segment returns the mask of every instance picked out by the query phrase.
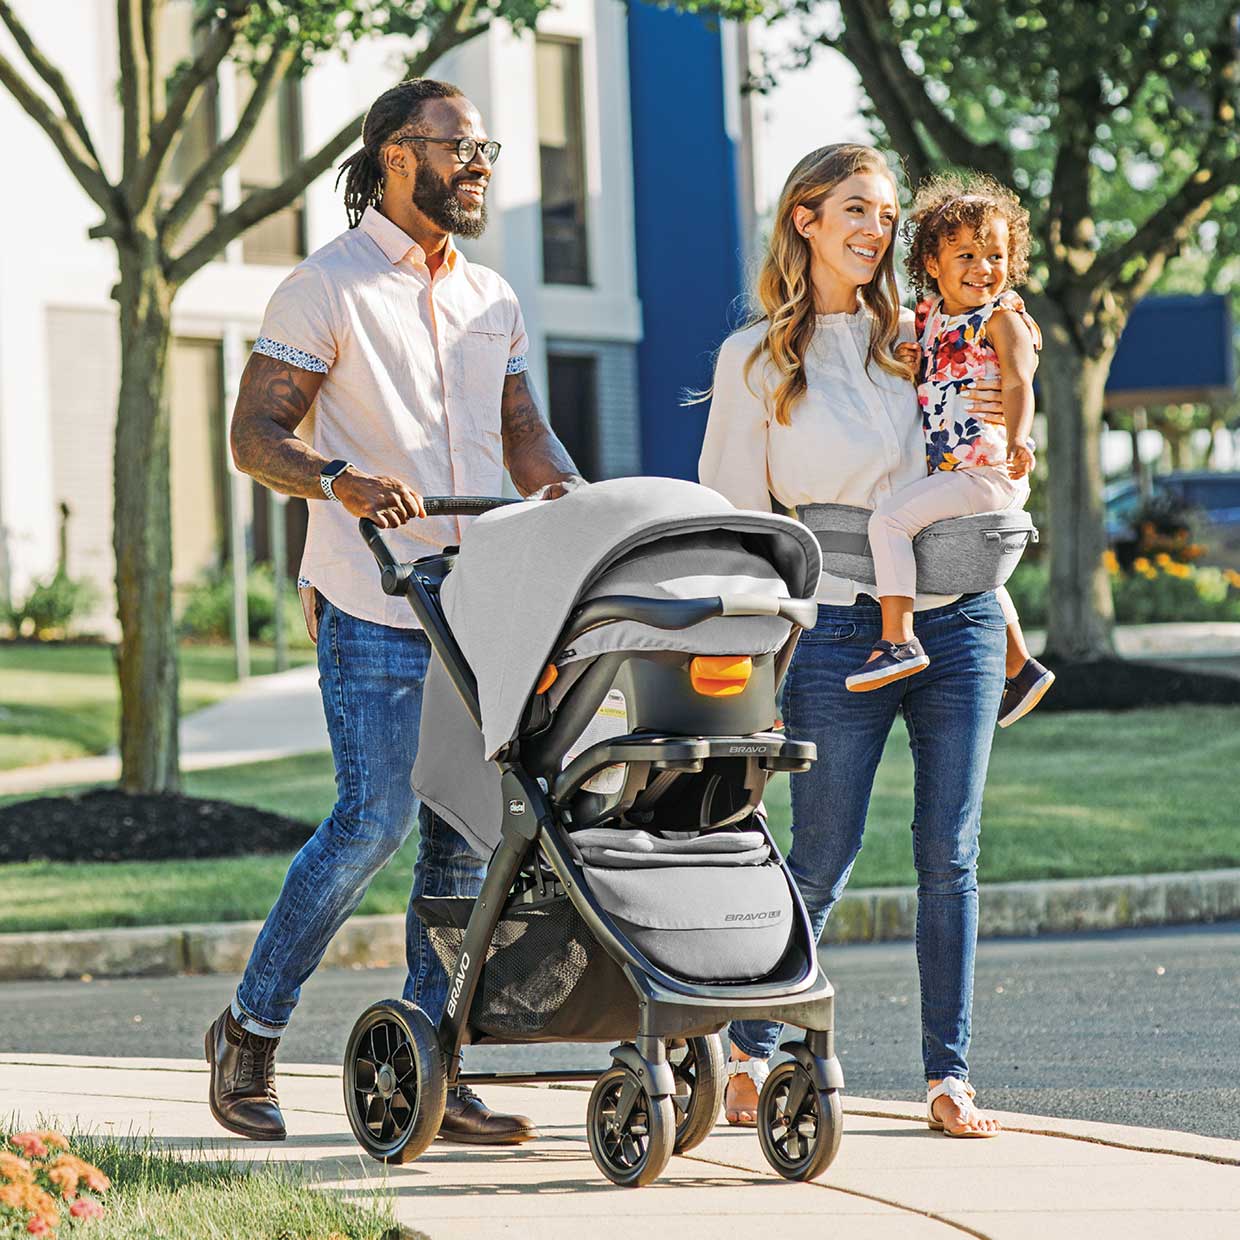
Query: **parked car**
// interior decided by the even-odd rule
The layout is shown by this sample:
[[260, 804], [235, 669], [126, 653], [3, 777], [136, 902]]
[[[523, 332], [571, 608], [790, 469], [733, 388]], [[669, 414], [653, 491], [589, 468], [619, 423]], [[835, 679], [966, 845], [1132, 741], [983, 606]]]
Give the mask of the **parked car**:
[[[1240, 571], [1240, 472], [1182, 471], [1153, 476], [1152, 481], [1152, 500], [1166, 512], [1180, 510], [1195, 518], [1194, 536], [1207, 550], [1198, 563], [1215, 565]], [[1138, 523], [1145, 506], [1136, 480], [1125, 480], [1109, 484], [1104, 491], [1105, 517], [1109, 543], [1123, 559], [1139, 541]]]

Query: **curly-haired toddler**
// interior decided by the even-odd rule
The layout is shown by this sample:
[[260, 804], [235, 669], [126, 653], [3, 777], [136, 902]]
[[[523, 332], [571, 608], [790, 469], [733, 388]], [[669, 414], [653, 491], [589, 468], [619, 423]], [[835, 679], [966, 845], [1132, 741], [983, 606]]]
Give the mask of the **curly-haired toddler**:
[[[1030, 244], [1028, 216], [1013, 192], [987, 177], [951, 175], [932, 178], [919, 189], [912, 213], [908, 270], [922, 300], [917, 309], [918, 343], [899, 347], [902, 359], [919, 368], [918, 391], [926, 442], [928, 475], [878, 506], [869, 523], [869, 537], [882, 616], [882, 636], [868, 660], [845, 680], [848, 690], [868, 691], [922, 671], [930, 663], [912, 629], [917, 572], [911, 539], [929, 524], [953, 517], [1023, 507], [1029, 493], [1028, 475], [1034, 464], [1029, 438], [1034, 410], [1033, 378], [1042, 335], [1014, 288], [1026, 279]], [[1007, 681], [998, 721], [1004, 727], [1030, 712], [1053, 682], [1055, 675], [1030, 656], [1007, 589], [997, 590], [1007, 623]], [[1001, 383], [1004, 423], [988, 423], [968, 411], [969, 390], [976, 380], [997, 378]]]

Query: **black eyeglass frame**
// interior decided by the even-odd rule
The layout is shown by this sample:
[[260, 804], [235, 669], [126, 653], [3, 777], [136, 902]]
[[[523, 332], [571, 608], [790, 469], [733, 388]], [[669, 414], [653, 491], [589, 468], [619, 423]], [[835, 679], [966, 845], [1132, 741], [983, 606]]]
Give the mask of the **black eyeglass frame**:
[[410, 135], [397, 139], [397, 144], [412, 142], [427, 142], [455, 146], [457, 159], [464, 165], [468, 165], [480, 151], [489, 165], [494, 166], [502, 149], [502, 144], [494, 140], [480, 141], [471, 137], [446, 138], [417, 135]]

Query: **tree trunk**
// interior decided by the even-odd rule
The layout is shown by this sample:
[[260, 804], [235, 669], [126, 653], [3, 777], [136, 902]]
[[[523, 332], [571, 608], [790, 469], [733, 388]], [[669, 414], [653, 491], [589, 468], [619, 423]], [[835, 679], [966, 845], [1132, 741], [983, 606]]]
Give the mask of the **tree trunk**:
[[1114, 350], [1090, 357], [1081, 351], [1061, 321], [1050, 324], [1039, 374], [1049, 418], [1048, 469], [1050, 580], [1047, 651], [1051, 659], [1091, 659], [1112, 655], [1114, 614], [1110, 582], [1101, 558], [1106, 546], [1100, 453], [1104, 389]]
[[175, 792], [179, 786], [177, 667], [171, 591], [172, 565], [170, 489], [170, 425], [165, 390], [170, 334], [171, 293], [159, 267], [154, 238], [138, 238], [131, 246], [120, 247], [120, 283], [115, 294], [120, 306], [121, 375], [114, 456], [114, 541], [118, 616], [122, 632], [118, 658], [121, 705], [121, 787], [130, 792]]

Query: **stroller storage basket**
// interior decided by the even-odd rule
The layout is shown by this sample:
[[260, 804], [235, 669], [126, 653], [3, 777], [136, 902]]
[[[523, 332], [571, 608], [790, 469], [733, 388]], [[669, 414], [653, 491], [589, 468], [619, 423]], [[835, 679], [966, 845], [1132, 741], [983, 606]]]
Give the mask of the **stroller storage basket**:
[[689, 867], [609, 868], [587, 865], [581, 867], [591, 891], [629, 939], [653, 963], [674, 976], [691, 981], [738, 982], [761, 978], [773, 972], [786, 952], [793, 929], [794, 901], [781, 866], [701, 864]]
[[[635, 1037], [638, 1023], [637, 996], [614, 961], [605, 953], [567, 897], [562, 896], [532, 904], [510, 903], [496, 925], [468, 1022], [477, 1042], [491, 1038], [507, 1042], [610, 1041]], [[467, 898], [423, 897], [414, 906], [427, 928], [431, 946], [450, 979], [456, 974], [465, 929], [475, 901]]]
[[[933, 523], [914, 536], [913, 547], [917, 568], [918, 592], [943, 595], [986, 592], [1004, 585], [1029, 543], [1038, 541], [1038, 533], [1028, 513], [1018, 508], [956, 517]], [[798, 518], [814, 533], [822, 548], [822, 571], [862, 583], [874, 584], [876, 579], [868, 539], [868, 523], [873, 512], [862, 507], [834, 504], [811, 504], [797, 509]]]

